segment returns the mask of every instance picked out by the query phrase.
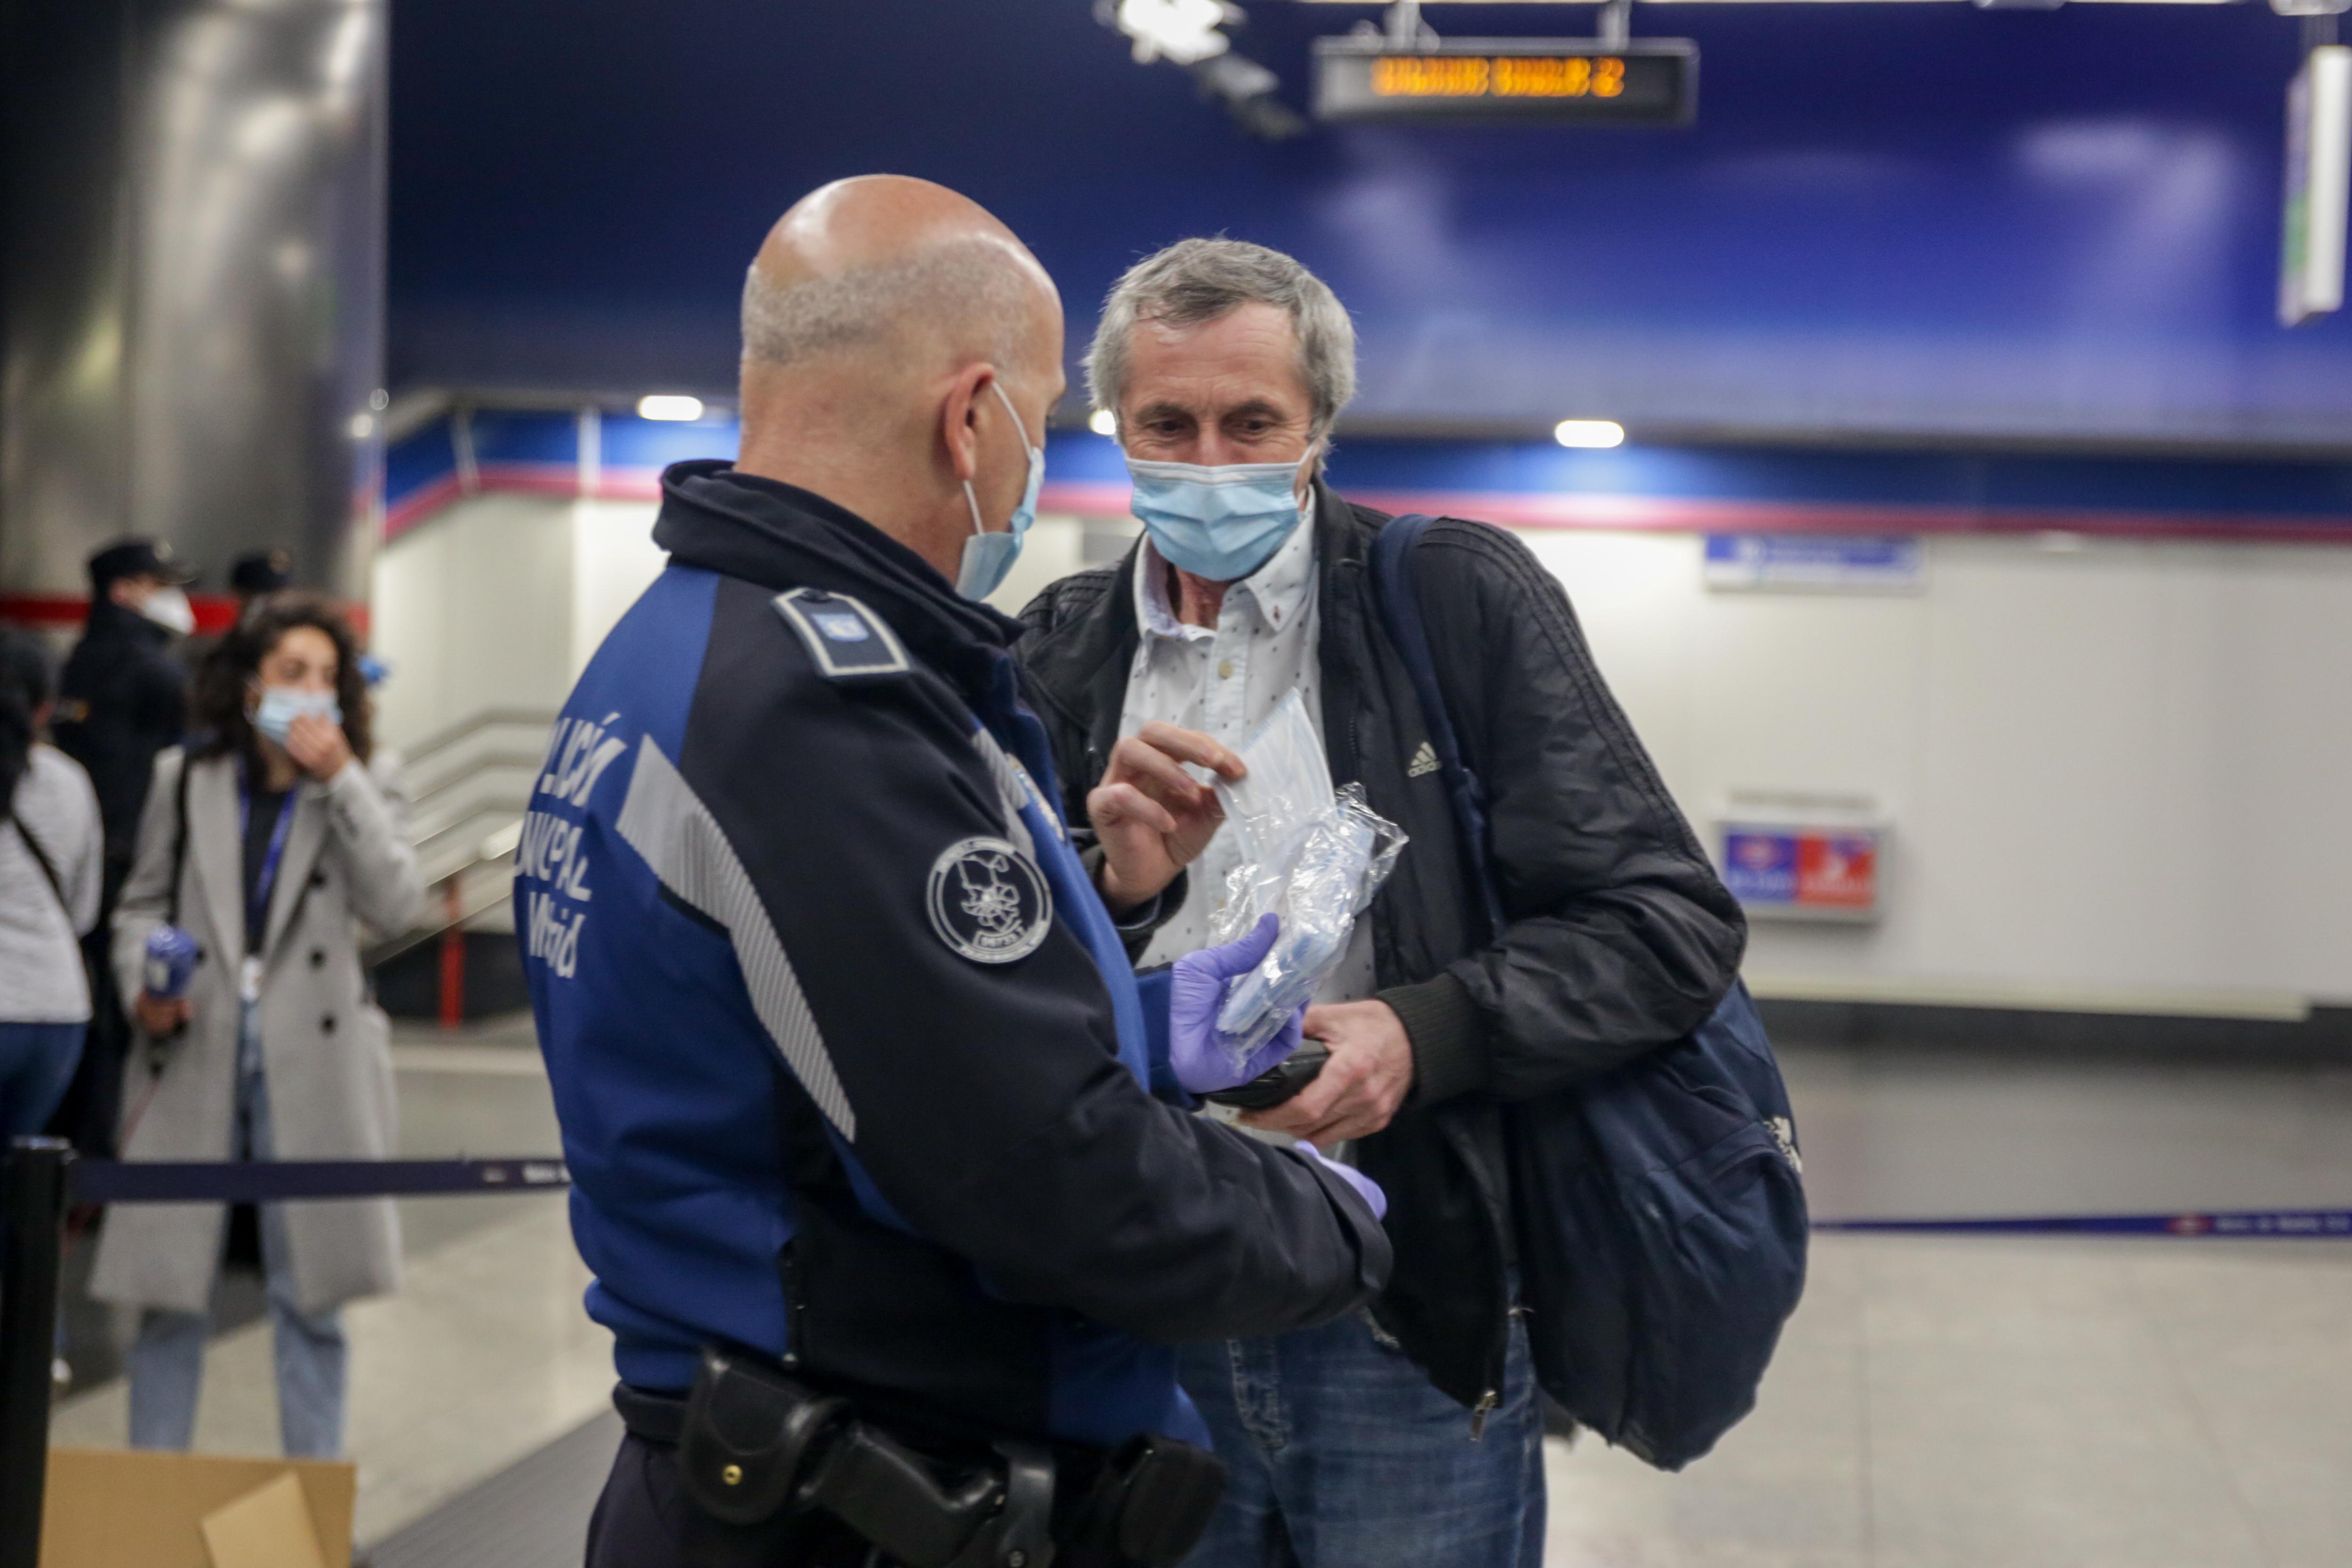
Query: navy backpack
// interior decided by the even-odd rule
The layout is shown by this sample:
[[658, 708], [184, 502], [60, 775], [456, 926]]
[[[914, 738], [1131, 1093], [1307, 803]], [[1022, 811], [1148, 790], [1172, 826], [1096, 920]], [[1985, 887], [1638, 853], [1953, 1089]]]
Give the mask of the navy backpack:
[[[1686, 1039], [1575, 1088], [1504, 1106], [1532, 1356], [1540, 1385], [1580, 1423], [1655, 1467], [1675, 1471], [1703, 1455], [1750, 1409], [1783, 1324], [1802, 1293], [1809, 1227], [1791, 1111], [1763, 1025], [1743, 984], [1737, 981], [1713, 1014]], [[1433, 519], [1410, 515], [1392, 519], [1375, 539], [1371, 562], [1384, 624], [1412, 677], [1452, 801], [1465, 862], [1494, 931], [1505, 923], [1488, 864], [1485, 796], [1452, 730], [1408, 569], [1411, 552]]]

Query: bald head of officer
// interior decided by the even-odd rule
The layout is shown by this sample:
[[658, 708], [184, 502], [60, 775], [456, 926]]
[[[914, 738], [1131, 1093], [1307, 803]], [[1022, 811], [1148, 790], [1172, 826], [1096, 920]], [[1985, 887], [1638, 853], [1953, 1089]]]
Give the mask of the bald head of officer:
[[751, 267], [743, 296], [740, 471], [799, 486], [854, 511], [957, 582], [974, 532], [1003, 532], [1024, 497], [1032, 441], [1042, 446], [1046, 416], [1064, 393], [1062, 305], [1050, 277], [1010, 230], [977, 204], [948, 188], [914, 178], [877, 174], [835, 182], [803, 198], [776, 223]]

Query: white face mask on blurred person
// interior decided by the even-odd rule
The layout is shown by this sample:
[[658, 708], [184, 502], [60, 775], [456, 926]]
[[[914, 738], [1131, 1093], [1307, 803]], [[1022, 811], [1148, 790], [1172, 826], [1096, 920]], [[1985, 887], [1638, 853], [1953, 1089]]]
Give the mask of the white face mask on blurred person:
[[251, 717], [255, 729], [281, 745], [285, 742], [295, 719], [307, 716], [321, 717], [332, 724], [341, 724], [341, 713], [334, 692], [278, 685], [263, 685]]
[[185, 636], [194, 629], [194, 619], [192, 606], [184, 590], [178, 586], [165, 585], [153, 590], [136, 608], [142, 616], [178, 635]]

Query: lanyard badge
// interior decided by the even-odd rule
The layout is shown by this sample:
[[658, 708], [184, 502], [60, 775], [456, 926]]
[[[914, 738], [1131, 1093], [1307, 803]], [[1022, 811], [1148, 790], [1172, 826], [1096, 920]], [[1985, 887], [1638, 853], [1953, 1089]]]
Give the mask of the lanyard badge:
[[[258, 952], [265, 936], [272, 895], [295, 813], [295, 789], [282, 795], [263, 862], [249, 896], [247, 912], [247, 946], [257, 950], [246, 957], [240, 971], [240, 997], [248, 1004], [258, 1000], [263, 964]], [[240, 778], [240, 842], [251, 829], [252, 795], [249, 784]]]

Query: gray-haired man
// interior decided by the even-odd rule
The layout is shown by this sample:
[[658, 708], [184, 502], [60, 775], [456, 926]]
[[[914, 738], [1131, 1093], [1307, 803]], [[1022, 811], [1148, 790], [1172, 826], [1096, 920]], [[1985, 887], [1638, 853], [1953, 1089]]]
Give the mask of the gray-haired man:
[[[1560, 588], [1508, 534], [1476, 523], [1440, 521], [1415, 552], [1415, 585], [1453, 723], [1491, 796], [1490, 869], [1506, 904], [1503, 930], [1484, 928], [1410, 678], [1382, 631], [1365, 556], [1385, 517], [1340, 499], [1319, 477], [1333, 422], [1354, 389], [1353, 329], [1330, 290], [1290, 256], [1237, 241], [1192, 239], [1139, 263], [1112, 289], [1088, 361], [1093, 400], [1116, 416], [1148, 534], [1119, 565], [1063, 580], [1030, 606], [1022, 650], [1074, 820], [1088, 808], [1105, 841], [1166, 832], [1149, 799], [1096, 784], [1107, 775], [1174, 777], [1154, 743], [1235, 745], [1294, 687], [1320, 726], [1333, 779], [1361, 782], [1374, 809], [1406, 828], [1412, 841], [1306, 1026], [1332, 1053], [1324, 1072], [1294, 1100], [1250, 1120], [1328, 1148], [1343, 1143], [1388, 1191], [1397, 1272], [1373, 1311], [1314, 1331], [1188, 1348], [1182, 1375], [1232, 1471], [1225, 1506], [1192, 1563], [1210, 1568], [1535, 1567], [1543, 1553], [1541, 1426], [1524, 1333], [1512, 1310], [1520, 1249], [1558, 1243], [1517, 1230], [1499, 1106], [1560, 1089], [1676, 1040], [1706, 1018], [1734, 977], [1745, 935], [1741, 919], [1600, 677]], [[1142, 961], [1165, 961], [1207, 943], [1210, 913], [1237, 850], [1221, 832], [1183, 883], [1129, 889], [1099, 873], [1106, 899], [1160, 924]]]

